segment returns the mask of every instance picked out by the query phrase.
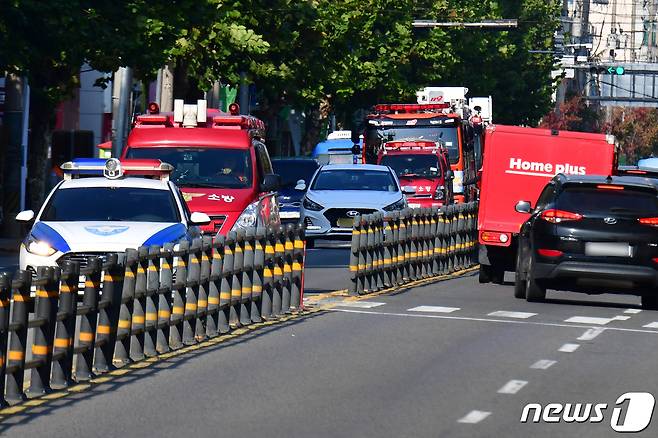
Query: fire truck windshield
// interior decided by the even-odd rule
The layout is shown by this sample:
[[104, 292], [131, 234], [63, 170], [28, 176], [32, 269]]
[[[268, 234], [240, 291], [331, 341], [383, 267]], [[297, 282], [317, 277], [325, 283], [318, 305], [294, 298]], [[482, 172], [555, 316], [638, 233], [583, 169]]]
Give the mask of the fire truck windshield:
[[432, 154], [399, 154], [387, 155], [383, 157], [380, 164], [390, 166], [396, 173], [400, 177], [404, 177], [411, 178], [415, 177], [424, 178], [439, 178], [441, 173], [437, 156]]
[[175, 169], [171, 176], [171, 180], [180, 187], [239, 188], [251, 188], [253, 176], [251, 157], [248, 150], [236, 149], [226, 149], [194, 147], [152, 147], [147, 148], [130, 148], [126, 158], [142, 158], [159, 159], [174, 166]]
[[459, 147], [457, 126], [397, 126], [393, 127], [369, 126], [366, 134], [367, 148], [377, 152], [383, 142], [387, 142], [397, 140], [421, 140], [438, 141], [439, 139], [443, 141], [448, 151], [451, 164], [459, 162]]

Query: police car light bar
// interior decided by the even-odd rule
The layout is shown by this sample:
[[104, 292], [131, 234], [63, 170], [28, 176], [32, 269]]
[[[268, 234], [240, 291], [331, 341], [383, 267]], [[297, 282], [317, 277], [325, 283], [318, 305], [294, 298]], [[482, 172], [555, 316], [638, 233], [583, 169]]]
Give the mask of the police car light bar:
[[119, 160], [115, 158], [106, 159], [96, 159], [82, 158], [61, 164], [61, 168], [64, 172], [64, 179], [68, 180], [82, 176], [104, 176], [109, 179], [117, 179], [126, 175], [158, 177], [161, 180], [165, 181], [169, 179], [169, 174], [175, 169], [172, 165], [156, 159], [133, 159]]
[[379, 104], [374, 107], [375, 111], [382, 113], [394, 112], [411, 113], [425, 111], [433, 111], [447, 109], [451, 106], [447, 103], [441, 103], [439, 104]]

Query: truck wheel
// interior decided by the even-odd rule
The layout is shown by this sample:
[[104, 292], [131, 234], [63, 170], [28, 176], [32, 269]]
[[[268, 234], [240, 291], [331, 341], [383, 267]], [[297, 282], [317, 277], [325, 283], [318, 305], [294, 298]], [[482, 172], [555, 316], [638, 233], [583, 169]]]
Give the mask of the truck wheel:
[[522, 299], [526, 298], [526, 277], [523, 272], [523, 268], [521, 264], [520, 255], [520, 251], [517, 251], [517, 258], [515, 274], [514, 293], [514, 297], [517, 298]]
[[529, 264], [528, 270], [525, 274], [525, 278], [526, 300], [529, 302], [537, 302], [544, 301], [546, 297], [546, 287], [538, 283], [534, 276], [534, 263], [531, 257]]
[[648, 290], [643, 294], [641, 298], [642, 308], [648, 310], [658, 310], [658, 290]]
[[492, 281], [493, 283], [501, 285], [504, 283], [504, 273], [505, 273], [504, 269], [494, 268], [493, 267]]
[[492, 267], [487, 265], [483, 265], [481, 264], [479, 268], [479, 274], [478, 279], [479, 283], [483, 284], [485, 283], [489, 283], [492, 281], [493, 271]]

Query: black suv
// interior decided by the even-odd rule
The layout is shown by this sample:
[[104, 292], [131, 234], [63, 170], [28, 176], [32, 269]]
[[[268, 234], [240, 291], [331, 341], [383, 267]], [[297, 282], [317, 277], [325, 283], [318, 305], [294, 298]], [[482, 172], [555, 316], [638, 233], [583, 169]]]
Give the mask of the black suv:
[[539, 302], [545, 298], [546, 288], [591, 293], [621, 293], [641, 295], [643, 308], [658, 309], [658, 180], [649, 178], [626, 176], [609, 177], [599, 176], [567, 176], [560, 174], [552, 179], [543, 190], [533, 210], [528, 201], [521, 201], [515, 206], [518, 212], [532, 214], [521, 227], [516, 266], [515, 297]]

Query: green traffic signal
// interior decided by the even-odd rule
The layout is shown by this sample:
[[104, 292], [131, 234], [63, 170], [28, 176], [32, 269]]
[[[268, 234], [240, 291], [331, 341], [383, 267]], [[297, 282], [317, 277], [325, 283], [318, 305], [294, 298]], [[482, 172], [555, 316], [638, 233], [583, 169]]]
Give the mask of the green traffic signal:
[[620, 66], [618, 66], [615, 71], [617, 75], [623, 75], [625, 71], [624, 67]]
[[606, 67], [601, 68], [605, 74], [606, 73], [613, 75], [623, 75], [625, 72], [625, 68], [622, 66], [610, 66]]

